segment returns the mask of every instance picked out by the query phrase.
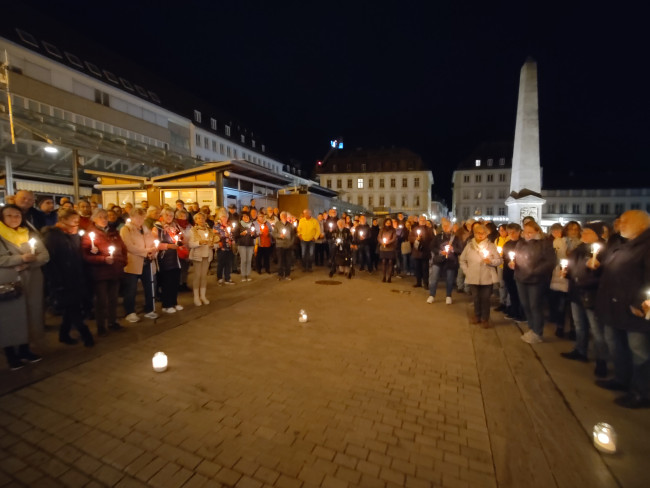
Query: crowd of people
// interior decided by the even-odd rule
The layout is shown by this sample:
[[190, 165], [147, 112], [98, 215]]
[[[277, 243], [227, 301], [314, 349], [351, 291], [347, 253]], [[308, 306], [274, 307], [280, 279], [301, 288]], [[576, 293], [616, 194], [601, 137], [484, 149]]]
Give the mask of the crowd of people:
[[[156, 302], [160, 300], [163, 313], [172, 314], [184, 310], [177, 300], [179, 292], [192, 291], [194, 306], [208, 305], [207, 291], [210, 286], [234, 286], [233, 274], [239, 274], [241, 283], [252, 281], [254, 273], [277, 273], [278, 280], [287, 281], [298, 266], [307, 274], [319, 267], [331, 277], [337, 274], [351, 280], [357, 272], [377, 273], [384, 283], [413, 276], [414, 286], [426, 289], [426, 303], [435, 303], [439, 280], [444, 281], [445, 303], [452, 306], [454, 293], [470, 293], [474, 303], [470, 321], [485, 329], [491, 327], [492, 300], [499, 300], [495, 310], [514, 320], [529, 324], [521, 339], [530, 344], [542, 343], [546, 318], [555, 325], [555, 335], [575, 341], [573, 349], [561, 354], [569, 360], [588, 361], [591, 339], [599, 387], [627, 392], [616, 403], [633, 409], [650, 405], [650, 216], [636, 209], [623, 214], [611, 229], [602, 222], [554, 224], [546, 235], [532, 217], [524, 219], [523, 225], [468, 220], [459, 224], [443, 218], [439, 225], [422, 216], [402, 215], [366, 220], [366, 216], [339, 215], [334, 208], [314, 216], [307, 208], [299, 217], [272, 207], [257, 209], [253, 199], [249, 206], [212, 209], [178, 200], [174, 206], [148, 206], [148, 202], [102, 207], [91, 201], [62, 199], [57, 210], [52, 198], [44, 198], [36, 204], [33, 193], [19, 190], [0, 210], [0, 303], [1, 313], [0, 340], [11, 370], [42, 359], [29, 348], [42, 341], [44, 304], [61, 317], [59, 339], [63, 344], [93, 346], [96, 338], [123, 329], [120, 319], [130, 322], [157, 318]], [[141, 314], [135, 309], [139, 280], [144, 294]], [[212, 264], [216, 262], [216, 281], [207, 279]], [[614, 365], [613, 378], [607, 379], [609, 359]], [[94, 335], [85, 323], [90, 319], [97, 324]], [[119, 312], [118, 297], [122, 295], [123, 314]], [[187, 284], [192, 267], [191, 287]]]

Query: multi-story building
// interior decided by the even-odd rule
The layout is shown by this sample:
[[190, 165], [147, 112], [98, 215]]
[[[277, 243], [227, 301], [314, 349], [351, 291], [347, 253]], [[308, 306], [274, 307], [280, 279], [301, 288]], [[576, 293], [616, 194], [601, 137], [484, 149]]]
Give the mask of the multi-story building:
[[425, 168], [421, 157], [409, 150], [400, 148], [365, 150], [361, 149], [337, 151], [316, 170], [321, 186], [338, 191], [340, 200], [363, 206], [371, 213], [376, 215], [401, 213], [430, 215], [431, 205], [431, 187], [433, 183], [433, 173]]
[[[98, 63], [86, 44], [68, 45], [43, 40], [22, 29], [8, 29], [6, 25], [0, 38], [0, 55], [3, 65], [0, 71], [0, 158], [4, 170], [3, 191], [11, 194], [17, 189], [28, 189], [53, 196], [90, 195], [94, 186], [103, 191], [104, 203], [151, 201], [171, 203], [180, 198], [186, 201], [201, 201], [212, 205], [234, 202], [241, 204], [256, 197], [261, 205], [275, 203], [278, 189], [316, 184], [268, 153], [266, 144], [252, 132], [197, 100], [154, 86], [135, 70], [125, 74], [120, 63], [105, 57]], [[228, 171], [228, 177], [219, 180], [224, 185], [217, 189], [216, 182], [200, 184], [213, 189], [192, 188], [192, 182], [186, 181], [174, 188], [173, 181], [157, 187], [152, 179], [171, 173], [183, 174], [207, 162], [233, 161], [231, 165], [223, 166], [221, 172]], [[110, 181], [110, 189], [104, 182], [96, 183], [101, 178]]]
[[[481, 218], [496, 221], [508, 221], [507, 210], [504, 202], [510, 193], [510, 178], [512, 166], [512, 145], [507, 143], [492, 143], [481, 145], [471, 156], [461, 162], [453, 175], [453, 216], [460, 220]], [[650, 188], [547, 189], [543, 187], [541, 195], [546, 202], [542, 209], [542, 225], [546, 227], [556, 222], [565, 223], [572, 219], [582, 223], [594, 220], [610, 222], [626, 210], [639, 209], [650, 212]]]

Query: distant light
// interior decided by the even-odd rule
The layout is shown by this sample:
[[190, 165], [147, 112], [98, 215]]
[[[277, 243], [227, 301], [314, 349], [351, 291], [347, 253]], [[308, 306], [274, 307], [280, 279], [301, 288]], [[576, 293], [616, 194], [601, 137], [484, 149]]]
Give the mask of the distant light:
[[339, 142], [338, 147], [338, 149], [343, 149], [344, 145], [343, 146], [343, 142]]
[[322, 165], [322, 161], [318, 161], [317, 163], [320, 167]]
[[44, 149], [44, 151], [51, 154], [55, 154], [58, 153], [58, 149], [56, 147], [50, 146], [45, 146]]
[[338, 141], [334, 140], [331, 140], [330, 143], [332, 148], [336, 148], [337, 146]]
[[481, 164], [481, 160], [479, 159], [478, 158], [475, 162], [476, 167], [479, 167]]

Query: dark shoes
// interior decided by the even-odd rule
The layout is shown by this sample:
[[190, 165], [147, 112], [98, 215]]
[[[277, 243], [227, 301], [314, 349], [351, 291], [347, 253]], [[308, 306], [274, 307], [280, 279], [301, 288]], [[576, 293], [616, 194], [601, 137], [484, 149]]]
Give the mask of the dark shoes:
[[118, 323], [114, 323], [110, 325], [109, 324], [108, 328], [113, 331], [122, 331], [126, 329]]
[[614, 403], [622, 407], [632, 409], [646, 408], [650, 408], [650, 399], [643, 397], [638, 394], [633, 392], [628, 393], [615, 399]]
[[594, 372], [595, 376], [599, 377], [600, 378], [604, 378], [606, 377], [608, 373], [607, 362], [604, 360], [596, 360], [596, 366]]
[[422, 286], [421, 283], [417, 283], [412, 286], [415, 288], [417, 288]]
[[621, 383], [615, 379], [610, 379], [608, 380], [596, 380], [595, 383], [598, 386], [605, 389], [613, 391], [628, 391], [628, 386]]
[[474, 316], [472, 316], [471, 320], [470, 318], [470, 323], [473, 324], [477, 324], [481, 321], [480, 320], [478, 317]]
[[564, 329], [559, 327], [556, 329], [555, 336], [559, 338], [563, 338], [565, 334], [564, 333]]
[[482, 320], [479, 322], [479, 326], [484, 329], [490, 328], [490, 325], [489, 320]]
[[563, 358], [571, 360], [575, 360], [583, 362], [588, 362], [588, 358], [582, 354], [578, 351], [574, 349], [575, 350], [573, 350], [569, 352], [561, 352], [560, 354]]
[[386, 282], [386, 278], [385, 275], [382, 279], [382, 282]]

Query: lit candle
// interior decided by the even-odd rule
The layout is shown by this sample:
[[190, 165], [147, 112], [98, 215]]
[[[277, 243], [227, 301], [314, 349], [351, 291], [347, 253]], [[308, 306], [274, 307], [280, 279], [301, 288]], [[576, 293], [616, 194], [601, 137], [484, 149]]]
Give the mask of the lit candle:
[[174, 238], [173, 238], [176, 243], [178, 243], [179, 239], [179, 236], [177, 235], [175, 235]]
[[131, 219], [129, 218], [127, 218], [126, 221], [126, 223], [131, 223]]
[[489, 250], [487, 249], [483, 249], [482, 252], [484, 258], [487, 258], [489, 255]]
[[421, 230], [419, 229], [417, 229], [417, 235], [419, 236], [421, 234]]
[[501, 246], [497, 246], [497, 250], [500, 255], [502, 254], [503, 248]]
[[265, 227], [263, 223], [261, 226], [261, 230], [264, 230]]
[[283, 236], [286, 235], [286, 228], [283, 228], [282, 230], [282, 234]]
[[294, 228], [295, 226], [296, 228], [298, 224], [295, 220], [293, 223]]
[[333, 227], [333, 223], [331, 221], [329, 224], [330, 231], [331, 231]]
[[611, 425], [601, 422], [600, 422], [593, 427], [593, 441], [596, 448], [602, 452], [612, 454], [616, 452], [616, 442], [617, 438], [616, 433]]
[[305, 310], [300, 310], [299, 313], [299, 322], [303, 323], [307, 322], [308, 318], [307, 314], [306, 314]]
[[237, 225], [237, 222], [233, 222], [232, 227], [233, 227], [233, 231], [234, 229]]
[[446, 253], [450, 253], [449, 252], [451, 248], [452, 247], [448, 244], [447, 246], [446, 244], [444, 248]]
[[255, 231], [255, 227], [253, 226], [251, 226], [250, 231], [252, 233], [256, 232]]
[[85, 233], [86, 232], [82, 229], [78, 231], [78, 234], [81, 238]]
[[364, 235], [363, 231], [360, 231], [360, 238], [363, 238], [363, 233]]
[[31, 250], [31, 254], [35, 254], [35, 250], [37, 241], [36, 240], [35, 238], [31, 238], [28, 242]]
[[598, 243], [593, 243], [592, 246], [592, 252], [593, 258], [596, 258], [597, 255], [601, 247], [602, 246]]
[[113, 254], [115, 250], [115, 247], [113, 246], [109, 246], [108, 250], [109, 252], [109, 256], [112, 257], [113, 257]]
[[89, 236], [91, 243], [91, 247], [95, 247], [94, 246], [95, 233], [90, 231]]
[[561, 259], [560, 262], [561, 269], [563, 270], [567, 269], [568, 265], [568, 259]]
[[355, 227], [352, 227], [351, 230], [351, 231], [354, 235], [355, 231]]
[[158, 372], [162, 372], [166, 371], [168, 364], [168, 359], [165, 353], [161, 352], [154, 353], [152, 360], [152, 364], [154, 371]]
[[156, 249], [157, 249], [160, 243], [160, 241], [156, 239], [155, 241], [154, 239], [154, 245]]
[[385, 245], [387, 243], [387, 239], [385, 236], [382, 240], [383, 244]]
[[515, 253], [514, 251], [510, 251], [508, 254], [511, 261], [514, 261], [515, 259]]
[[341, 238], [337, 238], [336, 240], [336, 244], [341, 244], [342, 241]]

